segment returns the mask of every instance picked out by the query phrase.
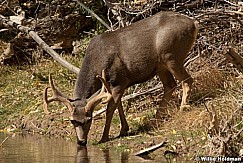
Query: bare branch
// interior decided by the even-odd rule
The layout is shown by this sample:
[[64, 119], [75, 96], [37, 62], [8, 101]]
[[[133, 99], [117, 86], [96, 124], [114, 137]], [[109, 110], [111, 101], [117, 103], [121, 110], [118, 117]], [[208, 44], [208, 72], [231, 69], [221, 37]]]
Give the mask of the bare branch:
[[100, 21], [110, 32], [112, 30], [110, 26], [96, 14], [91, 10], [87, 7], [81, 2], [78, 0], [73, 0], [75, 1], [83, 8], [89, 12], [91, 16], [95, 17], [98, 21]]
[[146, 155], [147, 155], [156, 150], [166, 145], [166, 142], [162, 142], [158, 144], [145, 149], [138, 152], [133, 155], [139, 156]]
[[0, 147], [3, 146], [3, 145], [9, 137], [9, 136], [5, 138], [0, 145]]

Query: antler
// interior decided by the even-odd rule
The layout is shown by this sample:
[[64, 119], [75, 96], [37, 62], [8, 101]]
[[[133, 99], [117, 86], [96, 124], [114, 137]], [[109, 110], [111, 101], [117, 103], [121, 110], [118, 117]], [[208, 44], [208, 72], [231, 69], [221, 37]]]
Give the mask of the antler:
[[110, 88], [107, 82], [106, 83], [105, 72], [106, 71], [102, 70], [102, 76], [97, 75], [96, 78], [97, 78], [102, 82], [102, 86], [101, 90], [99, 94], [91, 98], [88, 102], [86, 106], [86, 112], [90, 110], [96, 102], [99, 102], [97, 101], [104, 99], [102, 98], [106, 98], [106, 99], [102, 101], [102, 104], [108, 103], [111, 99], [112, 97], [112, 93]]
[[[66, 96], [54, 86], [54, 83], [52, 79], [51, 74], [49, 74], [49, 81], [50, 87], [47, 87], [44, 89], [43, 96], [44, 103], [43, 105], [43, 109], [46, 114], [49, 114], [50, 113], [47, 108], [48, 108], [48, 104], [54, 101], [59, 101], [64, 103], [68, 108], [70, 113], [74, 112], [73, 111], [73, 108], [70, 102]], [[48, 99], [47, 94], [47, 92], [48, 88], [51, 88], [53, 95], [50, 99]]]

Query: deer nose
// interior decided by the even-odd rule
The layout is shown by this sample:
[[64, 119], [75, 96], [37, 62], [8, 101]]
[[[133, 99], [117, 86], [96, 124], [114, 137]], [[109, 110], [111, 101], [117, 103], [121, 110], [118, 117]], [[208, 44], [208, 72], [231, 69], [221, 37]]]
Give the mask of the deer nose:
[[87, 142], [87, 140], [78, 140], [77, 143], [79, 146], [86, 146]]

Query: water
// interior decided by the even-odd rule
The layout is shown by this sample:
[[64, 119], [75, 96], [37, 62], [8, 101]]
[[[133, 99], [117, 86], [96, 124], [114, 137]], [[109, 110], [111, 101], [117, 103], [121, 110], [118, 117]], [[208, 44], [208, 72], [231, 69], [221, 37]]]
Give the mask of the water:
[[119, 153], [115, 151], [109, 150], [104, 150], [92, 145], [85, 147], [81, 148], [77, 148], [76, 143], [69, 140], [65, 140], [61, 138], [48, 138], [44, 136], [25, 134], [26, 135], [19, 134], [11, 135], [7, 135], [0, 133], [0, 144], [7, 136], [8, 138], [3, 144], [0, 148], [0, 163], [134, 163], [139, 162], [137, 163], [148, 162], [156, 162], [149, 160], [145, 160], [139, 157], [134, 156], [127, 153]]

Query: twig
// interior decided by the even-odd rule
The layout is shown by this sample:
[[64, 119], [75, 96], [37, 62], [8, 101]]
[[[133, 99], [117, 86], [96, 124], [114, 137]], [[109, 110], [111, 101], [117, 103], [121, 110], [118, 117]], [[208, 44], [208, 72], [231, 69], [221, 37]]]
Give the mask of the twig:
[[0, 145], [0, 147], [3, 146], [3, 145], [5, 142], [9, 137], [9, 136], [5, 138]]
[[156, 150], [164, 146], [167, 142], [162, 142], [158, 144], [145, 149], [138, 152], [133, 155], [138, 156], [147, 155]]
[[7, 1], [5, 0], [2, 2], [1, 1], [1, 5], [2, 5]]
[[192, 58], [187, 60], [184, 64], [185, 68], [186, 67], [192, 62], [201, 56], [200, 55], [199, 53], [198, 55]]
[[159, 90], [164, 87], [163, 86], [162, 84], [158, 84], [158, 85], [148, 90], [147, 90], [140, 92], [127, 95], [120, 100], [122, 101], [126, 101], [130, 99], [132, 99], [138, 96], [144, 95], [148, 93], [160, 91]]
[[238, 5], [233, 3], [226, 0], [219, 0], [222, 1], [228, 4], [233, 6], [238, 7]]
[[8, 29], [0, 29], [0, 33], [3, 32], [8, 31]]
[[237, 132], [239, 133], [237, 133], [232, 137], [235, 139], [239, 137], [239, 136], [243, 131], [243, 127]]
[[75, 1], [82, 7], [86, 10], [89, 11], [87, 12], [91, 14], [90, 15], [94, 17], [104, 25], [107, 29], [111, 31], [112, 30], [110, 26], [96, 14], [91, 10], [87, 7], [81, 2], [78, 0], [73, 0]]
[[196, 16], [193, 18], [197, 19], [206, 15], [226, 15], [226, 16], [234, 18], [238, 23], [240, 23], [241, 26], [243, 26], [243, 22], [239, 19], [235, 17], [236, 16], [231, 14], [236, 14], [243, 15], [243, 12], [234, 11], [224, 10], [207, 10], [205, 11], [200, 11], [204, 13], [203, 14]]
[[93, 114], [93, 118], [101, 114], [107, 110], [107, 107], [103, 107], [103, 108], [99, 110], [94, 113]]
[[113, 24], [110, 18], [110, 13], [111, 9], [109, 8], [107, 13], [107, 17], [110, 24], [112, 31], [113, 29]]

